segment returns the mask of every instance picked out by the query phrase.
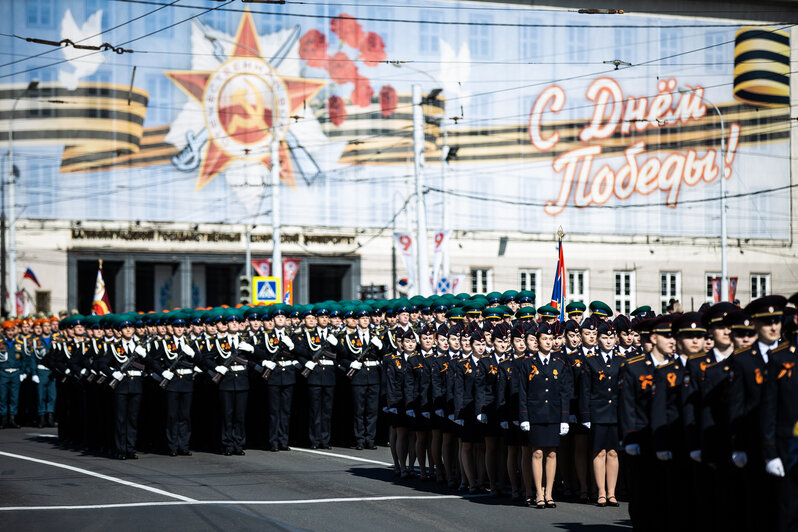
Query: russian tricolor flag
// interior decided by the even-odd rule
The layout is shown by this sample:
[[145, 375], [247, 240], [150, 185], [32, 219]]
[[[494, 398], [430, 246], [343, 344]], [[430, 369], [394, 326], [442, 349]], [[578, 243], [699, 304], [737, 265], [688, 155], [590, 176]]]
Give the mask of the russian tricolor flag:
[[564, 258], [562, 244], [562, 240], [560, 237], [559, 242], [559, 250], [557, 266], [552, 296], [552, 306], [558, 309], [560, 316], [560, 321], [565, 321], [565, 275]]

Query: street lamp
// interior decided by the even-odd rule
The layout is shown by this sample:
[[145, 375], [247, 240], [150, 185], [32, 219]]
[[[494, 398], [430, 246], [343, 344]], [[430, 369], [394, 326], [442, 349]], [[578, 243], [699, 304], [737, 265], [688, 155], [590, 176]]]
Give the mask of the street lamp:
[[[13, 129], [15, 112], [19, 101], [25, 94], [36, 89], [39, 84], [39, 80], [32, 80], [22, 92], [17, 95], [12, 106], [9, 123], [9, 167], [8, 190], [9, 214], [9, 249], [8, 253], [9, 259], [9, 289], [12, 306], [12, 314], [16, 314], [16, 294], [17, 290], [16, 273], [16, 251], [15, 228], [16, 217], [15, 200], [15, 181], [14, 164], [13, 141]], [[0, 297], [4, 297], [3, 293]]]
[[[729, 286], [727, 256], [727, 228], [726, 207], [725, 160], [726, 151], [725, 142], [725, 128], [722, 115], [718, 107], [713, 102], [702, 95], [702, 99], [709, 103], [714, 109], [718, 116], [720, 121], [721, 131], [721, 149], [718, 155], [720, 159], [718, 165], [720, 184], [720, 200], [721, 214], [720, 218], [721, 232], [721, 300], [724, 301], [728, 298], [729, 292]], [[697, 96], [695, 89], [679, 87], [679, 92], [683, 94], [688, 93], [692, 93]]]

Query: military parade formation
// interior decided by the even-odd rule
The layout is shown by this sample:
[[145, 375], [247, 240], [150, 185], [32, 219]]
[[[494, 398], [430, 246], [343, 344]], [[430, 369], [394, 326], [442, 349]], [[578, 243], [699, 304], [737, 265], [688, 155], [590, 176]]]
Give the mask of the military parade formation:
[[465, 294], [364, 301], [327, 301], [311, 305], [244, 306], [85, 316], [5, 320], [0, 348], [0, 417], [5, 428], [18, 428], [21, 423], [56, 428], [62, 446], [125, 460], [136, 459], [141, 451], [187, 456], [198, 450], [243, 456], [247, 450], [289, 451], [292, 444], [330, 450], [333, 443], [361, 451], [389, 445], [398, 481], [423, 480], [472, 494], [490, 493], [535, 508], [555, 508], [559, 498], [613, 508], [625, 497], [635, 530], [796, 530], [798, 526], [798, 322], [798, 297], [764, 296], [742, 307], [726, 302], [705, 305], [697, 312], [656, 314], [648, 307], [637, 308], [627, 317], [600, 301], [567, 304], [564, 321], [552, 304], [535, 309], [531, 290], [477, 295]]

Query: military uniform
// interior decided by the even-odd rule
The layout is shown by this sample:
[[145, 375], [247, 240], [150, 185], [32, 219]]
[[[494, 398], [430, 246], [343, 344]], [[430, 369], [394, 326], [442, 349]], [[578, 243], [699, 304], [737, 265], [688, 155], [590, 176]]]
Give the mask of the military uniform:
[[342, 368], [346, 373], [354, 369], [354, 374], [351, 379], [351, 385], [354, 420], [354, 439], [357, 447], [373, 447], [376, 438], [377, 420], [379, 409], [380, 386], [382, 378], [381, 363], [384, 346], [382, 339], [370, 331], [357, 330], [344, 335], [339, 339], [338, 355]]
[[294, 339], [297, 359], [307, 373], [309, 407], [308, 432], [311, 448], [329, 448], [332, 429], [332, 415], [334, 402], [336, 379], [336, 361], [337, 355], [334, 351], [338, 344], [338, 340], [332, 332], [317, 327], [311, 330], [302, 328]]

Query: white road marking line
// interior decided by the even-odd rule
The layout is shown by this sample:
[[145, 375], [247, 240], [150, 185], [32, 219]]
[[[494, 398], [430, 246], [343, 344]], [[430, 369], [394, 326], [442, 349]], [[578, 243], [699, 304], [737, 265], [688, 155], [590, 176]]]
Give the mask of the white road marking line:
[[28, 433], [25, 435], [29, 436], [43, 438], [58, 438], [58, 434], [37, 433]]
[[385, 462], [376, 460], [363, 458], [342, 454], [296, 447], [289, 447], [290, 450], [333, 457], [368, 463], [376, 464], [390, 467], [394, 467], [392, 463]]
[[401, 500], [428, 500], [451, 499], [463, 499], [488, 496], [485, 494], [478, 495], [427, 495], [423, 496], [409, 495], [339, 498], [284, 500], [249, 501], [243, 500], [226, 500], [204, 501], [192, 500], [182, 501], [160, 501], [152, 502], [120, 503], [88, 505], [52, 506], [24, 506], [0, 507], [0, 511], [60, 510], [83, 510], [129, 508], [169, 506], [205, 506], [220, 505], [253, 506], [276, 505], [300, 505], [326, 503], [359, 502], [375, 502]]
[[98, 473], [88, 470], [56, 462], [0, 451], [0, 456], [5, 456], [47, 465], [73, 471], [87, 475], [132, 487], [147, 491], [186, 502], [195, 502], [196, 500], [191, 498], [165, 491], [160, 489], [129, 481]]

